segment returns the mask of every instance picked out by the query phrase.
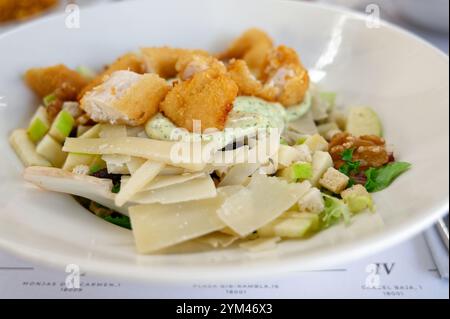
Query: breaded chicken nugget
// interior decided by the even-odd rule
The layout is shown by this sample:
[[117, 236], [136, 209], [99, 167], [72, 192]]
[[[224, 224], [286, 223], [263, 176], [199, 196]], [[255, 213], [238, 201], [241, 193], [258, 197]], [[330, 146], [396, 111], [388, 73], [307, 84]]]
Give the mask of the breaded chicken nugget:
[[25, 81], [30, 88], [41, 98], [53, 93], [58, 90], [62, 90], [65, 92], [64, 96], [60, 96], [65, 100], [74, 100], [79, 92], [86, 86], [87, 82], [78, 72], [70, 69], [63, 64], [42, 68], [32, 68], [27, 71], [24, 76]]
[[239, 95], [243, 95], [254, 96], [264, 99], [268, 101], [275, 101], [277, 96], [277, 92], [276, 88], [272, 87], [264, 86], [262, 82], [260, 81], [252, 74], [244, 60], [231, 60], [228, 66], [228, 73], [233, 81], [235, 81], [239, 88]]
[[197, 73], [210, 69], [214, 69], [221, 73], [226, 73], [227, 70], [223, 62], [220, 61], [214, 57], [201, 55], [195, 53], [193, 54], [185, 54], [179, 58], [176, 64], [176, 69], [178, 73], [178, 77], [183, 80], [186, 80], [193, 77]]
[[295, 50], [284, 46], [279, 46], [279, 47], [272, 49], [267, 56], [264, 65], [264, 72], [262, 76], [262, 80], [267, 87], [275, 88], [277, 91], [277, 100], [285, 106], [289, 106], [297, 104], [303, 101], [305, 95], [309, 87], [310, 79], [307, 71], [302, 64]]
[[161, 111], [178, 126], [193, 132], [193, 120], [200, 120], [202, 132], [209, 128], [215, 128], [223, 131], [228, 114], [232, 110], [232, 105], [238, 93], [238, 88], [235, 82], [226, 74], [212, 68], [196, 74], [189, 80], [178, 83], [174, 87], [168, 94], [160, 107]]
[[133, 53], [128, 53], [118, 58], [115, 62], [114, 62], [105, 68], [106, 69], [102, 72], [89, 82], [89, 83], [82, 91], [79, 95], [78, 98], [80, 101], [85, 93], [91, 90], [95, 87], [101, 84], [105, 78], [110, 75], [114, 72], [122, 70], [128, 70], [137, 73], [141, 74], [145, 72], [145, 69], [143, 61], [140, 57]]
[[240, 37], [236, 39], [226, 51], [219, 54], [218, 56], [220, 60], [242, 59], [246, 62], [251, 72], [258, 78], [262, 75], [264, 64], [268, 51], [272, 49], [273, 45], [272, 39], [263, 31], [256, 28], [252, 28], [243, 33]]
[[34, 16], [51, 8], [58, 4], [59, 0], [0, 0], [0, 22], [3, 22], [11, 20], [20, 20], [28, 18]]
[[194, 50], [184, 49], [165, 47], [152, 47], [148, 48], [141, 48], [141, 52], [148, 73], [155, 73], [164, 78], [169, 79], [174, 77], [177, 75], [176, 64], [179, 59], [184, 55], [189, 54], [195, 54], [199, 55], [208, 56], [209, 54], [208, 52], [201, 50]]
[[147, 74], [141, 75], [137, 73], [129, 71], [116, 71], [109, 76], [103, 83], [85, 94], [81, 101], [80, 107], [96, 122], [105, 122], [113, 124], [124, 124], [132, 126], [138, 126], [144, 124], [151, 117], [159, 111], [159, 105], [166, 95], [169, 90], [169, 86], [166, 81], [155, 74]]

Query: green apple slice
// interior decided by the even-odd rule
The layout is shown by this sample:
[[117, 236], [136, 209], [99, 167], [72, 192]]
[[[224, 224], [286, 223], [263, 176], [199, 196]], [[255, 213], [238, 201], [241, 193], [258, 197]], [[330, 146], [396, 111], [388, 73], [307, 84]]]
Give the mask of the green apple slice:
[[59, 142], [62, 143], [70, 134], [73, 128], [75, 121], [71, 114], [66, 110], [65, 111], [64, 109], [59, 112], [54, 121], [50, 129], [50, 130], [49, 134]]
[[33, 166], [41, 166], [50, 167], [51, 163], [43, 157], [36, 152], [36, 147], [31, 140], [25, 129], [16, 129], [10, 136], [9, 141], [12, 147], [22, 162], [26, 167]]
[[346, 131], [351, 134], [355, 136], [371, 135], [382, 136], [382, 127], [381, 122], [378, 116], [372, 108], [368, 107], [354, 107], [350, 109], [348, 117]]
[[47, 159], [55, 167], [60, 168], [64, 163], [68, 154], [62, 151], [62, 146], [53, 138], [49, 135], [46, 135], [39, 143], [36, 148], [36, 152], [40, 155]]
[[42, 107], [39, 107], [34, 115], [31, 120], [27, 130], [30, 139], [35, 143], [39, 142], [45, 135], [49, 131], [50, 127], [50, 124], [47, 113], [45, 108], [41, 106]]

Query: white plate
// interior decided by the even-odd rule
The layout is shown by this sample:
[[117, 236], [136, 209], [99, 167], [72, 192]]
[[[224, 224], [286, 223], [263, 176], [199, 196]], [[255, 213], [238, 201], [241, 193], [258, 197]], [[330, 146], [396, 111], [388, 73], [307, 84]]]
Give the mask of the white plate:
[[[72, 263], [80, 265], [82, 270], [145, 280], [177, 280], [197, 278], [212, 279], [258, 275], [331, 266], [370, 254], [400, 242], [429, 226], [448, 209], [449, 122], [448, 57], [412, 35], [386, 24], [377, 29], [368, 28], [363, 16], [333, 8], [288, 1], [243, 1], [176, 0], [127, 2], [81, 11], [81, 29], [66, 29], [64, 15], [35, 22], [0, 37], [0, 95], [7, 106], [0, 109], [0, 246], [19, 255], [60, 267]], [[128, 50], [151, 45], [169, 45], [220, 50], [242, 31], [250, 26], [258, 26], [267, 30], [277, 42], [296, 47], [315, 78], [327, 89], [339, 92], [340, 100], [349, 105], [361, 104], [373, 106], [379, 113], [385, 126], [385, 134], [389, 142], [395, 146], [398, 159], [413, 162], [413, 169], [399, 179], [387, 190], [375, 195], [379, 213], [359, 215], [349, 227], [337, 226], [308, 240], [282, 243], [277, 250], [255, 255], [236, 249], [222, 251], [146, 256], [136, 255], [131, 232], [104, 222], [83, 209], [69, 196], [43, 192], [25, 183], [21, 177], [22, 166], [8, 145], [7, 136], [12, 129], [25, 126], [38, 102], [21, 81], [21, 75], [29, 67], [50, 65], [62, 62], [70, 66], [85, 65], [100, 67]]]

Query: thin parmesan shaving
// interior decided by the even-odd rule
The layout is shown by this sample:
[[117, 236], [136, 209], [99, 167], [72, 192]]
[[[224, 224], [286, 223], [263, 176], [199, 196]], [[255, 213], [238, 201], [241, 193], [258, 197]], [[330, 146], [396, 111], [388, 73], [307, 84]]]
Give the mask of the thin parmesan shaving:
[[118, 206], [123, 206], [132, 196], [138, 192], [147, 184], [155, 178], [164, 166], [166, 164], [151, 162], [153, 161], [147, 161], [135, 172], [127, 183], [122, 187], [120, 191], [117, 195], [114, 203]]
[[154, 203], [169, 204], [216, 197], [217, 191], [214, 182], [210, 176], [206, 176], [201, 178], [197, 178], [186, 182], [152, 190], [144, 191], [138, 193], [130, 199], [131, 202], [141, 204], [150, 204]]
[[227, 199], [219, 210], [218, 214], [225, 224], [237, 233], [243, 237], [249, 234], [280, 216], [291, 207], [309, 190], [311, 186], [309, 182], [289, 184], [274, 177], [269, 177], [259, 174], [254, 174], [248, 186]]

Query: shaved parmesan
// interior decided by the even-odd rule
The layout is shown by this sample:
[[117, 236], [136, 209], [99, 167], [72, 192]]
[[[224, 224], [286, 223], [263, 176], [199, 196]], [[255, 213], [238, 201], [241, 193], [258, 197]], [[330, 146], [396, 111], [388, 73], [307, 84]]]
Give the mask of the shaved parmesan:
[[168, 175], [179, 175], [185, 173], [186, 171], [185, 169], [178, 167], [173, 167], [175, 166], [166, 165], [161, 171], [159, 175], [165, 176]]
[[[161, 175], [156, 177], [148, 184], [140, 191], [148, 191], [167, 187], [179, 184], [182, 184], [197, 178], [205, 177], [205, 173], [199, 172], [201, 173], [185, 173], [181, 175], [165, 175], [167, 176]], [[129, 178], [123, 179], [126, 184]]]
[[131, 175], [135, 173], [146, 161], [145, 159], [136, 157], [131, 157], [130, 161], [126, 163], [128, 170]]
[[[132, 127], [128, 126], [126, 129], [127, 133], [127, 136], [134, 137], [140, 137], [142, 132], [143, 133], [146, 134], [145, 131], [145, 128], [142, 126]], [[144, 136], [148, 137], [146, 135]]]
[[219, 186], [240, 185], [242, 185], [247, 179], [250, 176], [260, 167], [260, 164], [243, 163], [233, 166], [226, 174], [224, 178], [220, 183]]
[[96, 124], [96, 125], [92, 127], [81, 135], [79, 138], [98, 138], [101, 131], [103, 127], [103, 124]]
[[115, 200], [116, 206], [123, 206], [132, 196], [138, 192], [147, 184], [156, 177], [165, 164], [161, 163], [156, 163], [151, 161], [147, 161], [135, 172], [127, 183], [122, 187], [120, 191], [117, 195]]
[[106, 163], [107, 170], [109, 174], [130, 174], [130, 172], [128, 168], [127, 163], [129, 163], [131, 159], [131, 156], [125, 155], [104, 155], [100, 158]]
[[171, 204], [167, 205], [157, 204], [133, 206], [129, 208], [132, 227], [137, 249], [141, 253], [151, 253], [213, 232], [221, 229], [225, 227], [223, 223], [217, 216], [216, 211], [224, 201], [222, 195], [215, 198], [178, 204]]
[[306, 193], [311, 188], [311, 184], [308, 182], [290, 184], [275, 177], [269, 177], [259, 174], [254, 174], [248, 186], [227, 199], [217, 213], [224, 223], [240, 235], [245, 236], [249, 234], [268, 223], [274, 220], [286, 211], [298, 201], [300, 197]]
[[239, 246], [251, 252], [260, 252], [273, 249], [276, 248], [276, 244], [281, 241], [281, 237], [274, 237], [270, 238], [261, 238], [245, 242], [240, 244]]
[[237, 236], [230, 235], [220, 232], [216, 232], [209, 234], [196, 239], [197, 242], [204, 244], [206, 244], [214, 248], [225, 248], [229, 246], [239, 239], [239, 237]]
[[30, 167], [24, 170], [24, 179], [46, 190], [51, 191], [69, 194], [86, 198], [96, 202], [104, 206], [128, 216], [128, 207], [117, 207], [114, 202], [115, 194], [111, 192], [112, 185], [112, 181], [108, 179], [101, 179], [85, 175], [79, 175], [68, 172], [61, 169], [54, 168], [34, 167]]
[[122, 125], [117, 125], [103, 124], [100, 132], [99, 135], [100, 138], [107, 138], [122, 137], [126, 137], [127, 135], [127, 130], [126, 126]]
[[[190, 150], [192, 148], [190, 144], [181, 142], [155, 140], [135, 137], [121, 137], [117, 138], [80, 139], [76, 138], [67, 138], [62, 151], [69, 152], [92, 154], [99, 154], [103, 155], [112, 154], [117, 154], [128, 155], [148, 159], [157, 162], [161, 162], [175, 166], [189, 169], [195, 171], [199, 171], [204, 168], [209, 158], [202, 161], [204, 156], [195, 152], [191, 152], [192, 156], [187, 157], [178, 154], [184, 150], [184, 145], [187, 144], [186, 150]], [[201, 149], [208, 149], [206, 145], [198, 144]], [[180, 161], [181, 159], [186, 161]]]
[[155, 203], [168, 204], [198, 200], [215, 197], [218, 194], [214, 182], [210, 176], [206, 176], [204, 177], [194, 179], [181, 184], [177, 184], [162, 188], [140, 192], [131, 198], [132, 202], [140, 204], [148, 204]]

